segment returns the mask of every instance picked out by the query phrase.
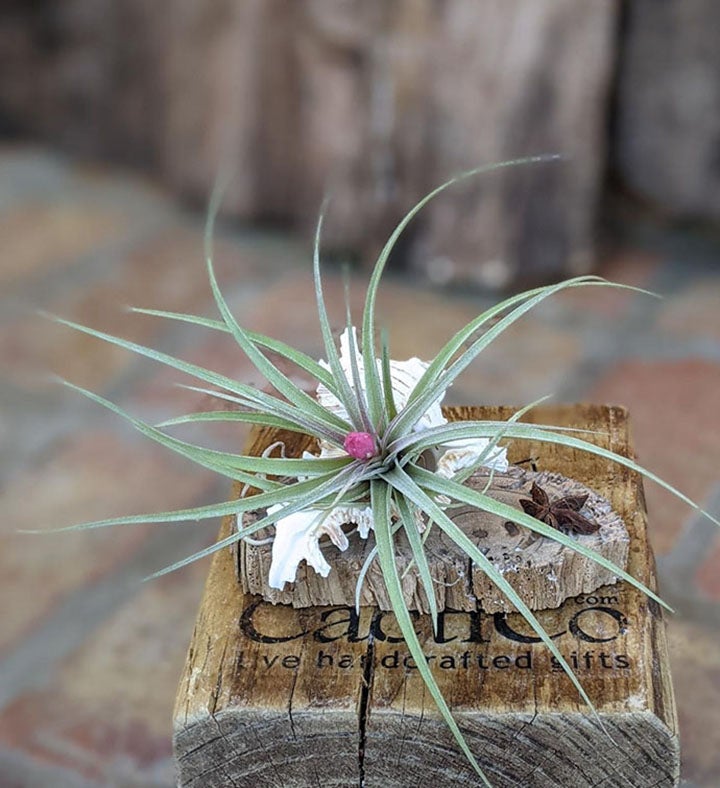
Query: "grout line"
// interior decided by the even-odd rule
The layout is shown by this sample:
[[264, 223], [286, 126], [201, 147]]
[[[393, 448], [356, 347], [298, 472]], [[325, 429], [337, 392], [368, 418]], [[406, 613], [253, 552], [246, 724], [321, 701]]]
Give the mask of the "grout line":
[[121, 270], [126, 259], [156, 237], [161, 231], [172, 226], [172, 219], [163, 215], [136, 221], [117, 237], [98, 244], [91, 249], [78, 256], [71, 256], [49, 271], [41, 271], [26, 276], [17, 282], [10, 283], [0, 297], [0, 305], [7, 316], [13, 317], [19, 309], [31, 310], [30, 304], [35, 305], [69, 292], [75, 292], [80, 296], [89, 284], [100, 281], [110, 280], [113, 274]]
[[94, 780], [90, 780], [75, 770], [56, 763], [49, 764], [27, 754], [21, 750], [2, 748], [0, 752], [0, 776], [3, 781], [3, 785], [18, 786], [25, 788], [46, 788], [50, 786], [54, 788], [102, 788], [102, 784]]
[[[657, 558], [658, 577], [663, 598], [686, 618], [700, 623], [707, 628], [720, 629], [720, 607], [715, 600], [705, 597], [698, 593], [693, 576], [719, 535], [717, 527], [698, 512], [688, 519], [684, 529], [669, 553]], [[716, 484], [712, 491], [705, 510], [714, 515], [720, 514], [720, 484]]]
[[[682, 532], [676, 540], [674, 545], [668, 553], [657, 558], [658, 566], [665, 572], [672, 571], [676, 578], [690, 579], [696, 570], [707, 556], [709, 551], [720, 534], [718, 527], [697, 511], [687, 520]], [[710, 514], [716, 517], [720, 516], [720, 481], [714, 487], [704, 508]]]

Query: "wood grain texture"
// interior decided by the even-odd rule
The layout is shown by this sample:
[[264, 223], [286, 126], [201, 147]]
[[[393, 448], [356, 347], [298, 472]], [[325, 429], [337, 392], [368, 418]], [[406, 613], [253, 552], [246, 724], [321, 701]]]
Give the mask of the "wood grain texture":
[[[366, 606], [358, 617], [350, 606], [299, 609], [271, 604], [239, 591], [231, 551], [224, 550], [214, 558], [176, 702], [174, 743], [181, 787], [246, 786], [411, 786], [445, 788], [477, 782], [428, 696], [390, 613]], [[679, 767], [677, 725], [662, 616], [657, 606], [623, 582], [576, 598], [538, 615], [565, 657], [571, 661], [599, 713], [605, 733], [519, 615], [473, 611], [445, 612], [435, 636], [427, 616], [418, 616], [416, 626], [425, 655], [474, 753], [495, 786], [671, 786], [677, 783]], [[537, 455], [542, 467], [577, 477], [609, 498], [628, 524], [631, 540], [628, 571], [649, 585], [655, 585], [654, 561], [647, 542], [645, 506], [641, 483], [634, 474], [566, 449], [525, 445], [514, 447], [519, 456]], [[631, 454], [626, 413], [622, 409], [594, 406], [539, 408], [533, 418], [548, 423], [582, 426], [603, 423], [611, 435], [610, 448]], [[483, 408], [485, 418], [507, 418], [511, 409]], [[229, 533], [233, 524], [226, 520], [221, 533]]]
[[0, 123], [76, 153], [135, 163], [160, 175], [179, 196], [204, 205], [220, 166], [235, 172], [224, 207], [235, 220], [283, 223], [313, 237], [318, 208], [328, 188], [333, 191], [323, 235], [328, 252], [355, 255], [369, 265], [397, 222], [419, 198], [457, 172], [483, 164], [543, 152], [561, 152], [570, 162], [481, 177], [430, 205], [409, 229], [396, 253], [410, 267], [436, 281], [464, 282], [499, 289], [516, 280], [551, 280], [588, 270], [592, 260], [596, 205], [603, 180], [609, 82], [613, 72], [618, 0], [507, 0], [483, 3], [424, 0], [243, 0], [173, 0], [171, 4], [133, 0], [74, 0], [62, 3], [11, 2], [0, 26]]
[[714, 0], [685, 0], [680, 3], [659, 4], [650, 0], [636, 0], [628, 4], [620, 43], [616, 115], [611, 142], [614, 169], [631, 190], [651, 201], [667, 216], [717, 222], [720, 218], [720, 169], [717, 165], [717, 152], [720, 145], [720, 92], [717, 87], [720, 76], [720, 8]]

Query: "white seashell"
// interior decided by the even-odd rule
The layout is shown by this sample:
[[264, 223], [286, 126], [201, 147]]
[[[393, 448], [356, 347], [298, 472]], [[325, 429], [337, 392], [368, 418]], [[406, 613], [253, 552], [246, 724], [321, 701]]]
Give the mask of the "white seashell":
[[[286, 582], [294, 582], [298, 566], [303, 559], [325, 578], [330, 572], [330, 567], [319, 548], [318, 537], [310, 538], [310, 532], [321, 513], [316, 510], [306, 510], [279, 519], [275, 526], [275, 536], [272, 548], [272, 559], [268, 579], [269, 585], [274, 588], [282, 589]], [[269, 512], [283, 508], [279, 506], [269, 508]]]
[[[343, 552], [350, 546], [342, 526], [348, 524], [355, 524], [361, 537], [366, 539], [373, 524], [372, 513], [370, 507], [337, 507], [323, 519], [324, 511], [312, 509], [298, 512], [279, 519], [275, 525], [275, 538], [273, 542], [271, 564], [268, 580], [270, 587], [282, 589], [286, 582], [294, 582], [298, 566], [303, 559], [324, 578], [328, 575], [330, 568], [319, 546], [319, 539], [326, 533], [334, 545]], [[281, 504], [268, 508], [268, 515], [281, 510]]]
[[338, 525], [347, 524], [353, 524], [357, 526], [360, 537], [366, 540], [374, 524], [371, 507], [356, 507], [338, 508], [334, 510], [331, 517], [335, 515]]
[[[390, 360], [390, 375], [396, 407], [399, 411], [406, 406], [410, 396], [429, 364], [415, 357], [403, 361]], [[442, 414], [440, 406], [442, 396], [429, 407], [414, 426], [413, 431], [423, 430], [447, 423]], [[322, 406], [344, 419], [348, 419], [348, 413], [340, 401], [323, 384], [319, 384], [316, 393], [318, 401]], [[354, 388], [353, 384], [349, 336], [347, 328], [340, 337], [340, 363], [350, 387]], [[364, 390], [364, 358], [358, 353], [357, 362]], [[357, 330], [353, 327], [353, 335], [357, 348]], [[376, 360], [378, 372], [381, 372], [381, 360]], [[321, 359], [320, 364], [329, 370], [328, 363]]]
[[[319, 547], [319, 539], [323, 533], [327, 533], [338, 548], [344, 551], [348, 546], [348, 541], [341, 528], [328, 520], [317, 526], [324, 513], [318, 510], [309, 509], [279, 519], [275, 526], [275, 536], [272, 548], [272, 558], [268, 581], [271, 587], [283, 589], [285, 582], [294, 582], [298, 566], [303, 559], [324, 578], [329, 574], [330, 568]], [[269, 514], [282, 509], [281, 504], [268, 509]]]

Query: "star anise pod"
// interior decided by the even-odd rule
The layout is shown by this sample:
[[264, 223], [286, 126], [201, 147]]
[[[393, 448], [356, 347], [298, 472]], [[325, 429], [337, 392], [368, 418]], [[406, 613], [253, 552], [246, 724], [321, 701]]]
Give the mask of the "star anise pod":
[[578, 496], [567, 496], [550, 502], [548, 494], [534, 482], [530, 492], [532, 500], [526, 499], [520, 499], [520, 503], [525, 513], [558, 530], [570, 531], [585, 535], [596, 532], [599, 528], [598, 524], [590, 521], [579, 513], [588, 499], [588, 495]]

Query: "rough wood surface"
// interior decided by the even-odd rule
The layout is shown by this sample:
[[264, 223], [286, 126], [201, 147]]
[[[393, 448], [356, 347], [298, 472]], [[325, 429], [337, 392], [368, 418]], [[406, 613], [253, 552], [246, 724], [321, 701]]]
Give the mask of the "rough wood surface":
[[[176, 700], [174, 742], [180, 786], [187, 788], [339, 786], [445, 788], [478, 783], [426, 693], [391, 614], [365, 607], [358, 618], [349, 607], [297, 609], [272, 605], [238, 591], [234, 561], [229, 550], [215, 555]], [[489, 614], [481, 610], [442, 614], [442, 626], [434, 637], [427, 615], [418, 617], [417, 628], [427, 658], [476, 756], [496, 788], [623, 786], [658, 788], [677, 784], [679, 765], [677, 726], [663, 623], [659, 608], [626, 584], [621, 583], [569, 600], [559, 608], [538, 613], [561, 651], [575, 665], [610, 737], [601, 728], [518, 614]], [[640, 481], [634, 474], [576, 456], [573, 451], [524, 445], [517, 452], [538, 454], [543, 467], [574, 475], [609, 498], [627, 522], [631, 537], [629, 571], [647, 584], [655, 585], [654, 563], [647, 540], [644, 500]], [[539, 421], [580, 426], [604, 420], [614, 451], [631, 452], [625, 414], [621, 409], [581, 406], [538, 409]], [[510, 409], [490, 408], [483, 411], [488, 418], [508, 417]], [[226, 519], [221, 533], [230, 533], [233, 524]]]
[[[593, 561], [548, 539], [535, 537], [526, 529], [470, 507], [464, 507], [452, 513], [453, 518], [485, 552], [532, 610], [556, 607], [569, 597], [591, 592], [603, 585], [615, 582], [616, 577]], [[347, 551], [341, 552], [329, 544], [325, 548], [332, 570], [326, 579], [304, 564], [298, 570], [297, 581], [280, 590], [271, 588], [267, 582], [272, 546], [241, 543], [238, 552], [239, 579], [244, 592], [261, 595], [267, 601], [299, 607], [354, 604], [358, 574], [374, 545], [374, 537], [364, 540], [354, 533]], [[567, 495], [589, 495], [585, 513], [601, 527], [595, 534], [574, 538], [625, 569], [629, 542], [626, 526], [607, 500], [582, 483], [545, 470], [537, 472], [512, 467], [507, 474], [496, 474], [492, 480], [491, 495], [521, 511], [519, 500], [528, 497], [533, 480], [548, 492], [552, 500]], [[467, 557], [438, 529], [432, 529], [426, 547], [438, 609], [473, 610], [479, 604], [489, 613], [517, 610], [477, 567], [469, 565]], [[400, 533], [396, 558], [401, 571], [405, 601], [411, 610], [429, 612], [427, 597], [412, 562], [412, 551]], [[296, 434], [257, 429], [250, 440], [249, 453], [260, 455], [265, 448], [279, 439], [284, 441], [289, 456], [298, 456], [310, 446], [308, 440]], [[378, 564], [374, 562], [366, 575], [360, 603], [390, 610], [391, 606]], [[445, 416], [450, 420], [479, 418], [480, 408], [445, 408]], [[490, 479], [482, 471], [469, 480], [472, 487], [482, 490]], [[255, 534], [257, 539], [273, 535], [274, 527]], [[248, 514], [243, 522], [248, 525], [258, 515]], [[603, 422], [588, 425], [590, 429], [602, 430]]]
[[629, 188], [654, 202], [667, 214], [677, 217], [696, 217], [716, 222], [720, 219], [720, 168], [717, 161], [720, 141], [720, 6], [716, 0], [684, 0], [677, 2], [658, 3], [653, 0], [634, 0], [627, 4], [620, 50], [616, 112], [612, 143], [614, 167]]
[[324, 231], [328, 249], [370, 260], [399, 219], [421, 196], [458, 171], [490, 162], [549, 151], [569, 156], [568, 164], [503, 173], [477, 180], [437, 201], [413, 224], [398, 251], [413, 268], [439, 281], [468, 281], [488, 287], [504, 287], [514, 278], [550, 278], [587, 269], [592, 252], [594, 210], [602, 180], [608, 84], [613, 64], [617, 0], [506, 0], [487, 3], [427, 0], [241, 0], [172, 0], [172, 4], [137, 0], [66, 0], [62, 3], [5, 1], [0, 37], [0, 127], [29, 132], [74, 152], [130, 161], [158, 172], [182, 196], [204, 205], [221, 163], [238, 172], [227, 197], [226, 212], [243, 221], [269, 220], [303, 228], [311, 238], [322, 197], [330, 187], [333, 195]]

